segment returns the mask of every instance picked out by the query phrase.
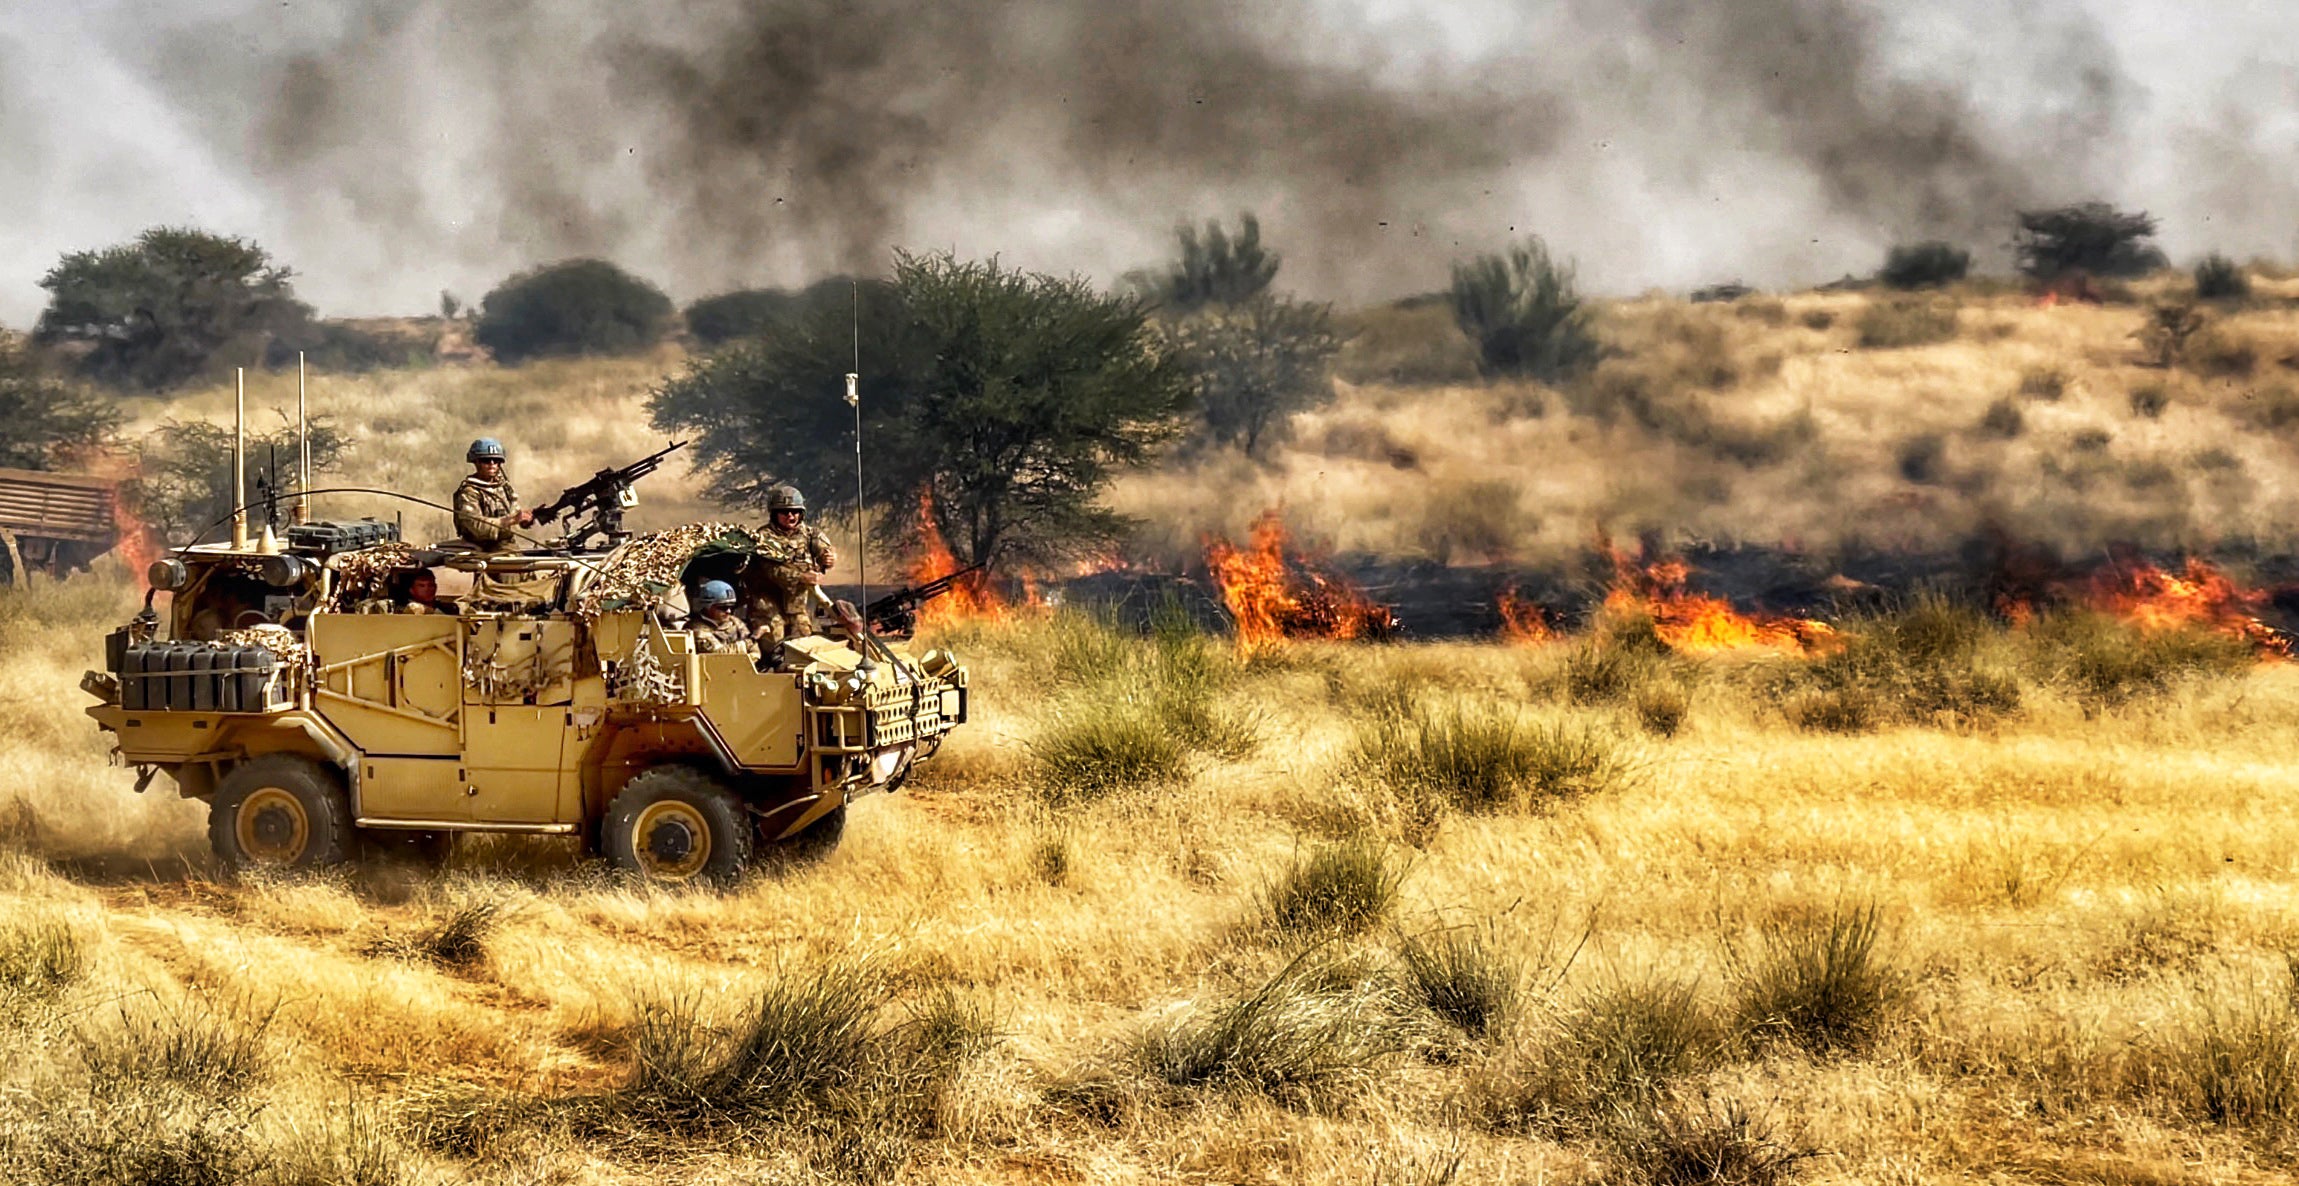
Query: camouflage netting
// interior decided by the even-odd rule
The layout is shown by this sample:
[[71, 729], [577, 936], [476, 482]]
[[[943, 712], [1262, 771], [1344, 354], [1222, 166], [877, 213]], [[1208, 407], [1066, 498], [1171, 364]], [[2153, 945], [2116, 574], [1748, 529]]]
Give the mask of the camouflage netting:
[[754, 554], [757, 543], [746, 529], [730, 523], [699, 523], [631, 539], [596, 564], [569, 609], [576, 618], [587, 621], [613, 609], [653, 606], [679, 584], [682, 573], [695, 558], [715, 552]]
[[310, 665], [312, 657], [304, 641], [287, 627], [271, 622], [250, 627], [225, 631], [218, 640], [227, 646], [258, 647], [271, 651], [277, 658], [283, 668], [302, 668]]
[[386, 598], [389, 594], [389, 582], [392, 573], [418, 567], [413, 557], [417, 550], [413, 545], [401, 542], [389, 542], [334, 557], [328, 562], [336, 574], [330, 610], [346, 612], [366, 601]]

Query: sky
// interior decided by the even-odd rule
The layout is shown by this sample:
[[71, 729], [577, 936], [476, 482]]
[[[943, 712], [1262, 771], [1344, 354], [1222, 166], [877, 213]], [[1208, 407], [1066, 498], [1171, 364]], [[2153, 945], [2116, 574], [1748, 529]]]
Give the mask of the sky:
[[1452, 260], [1538, 233], [1600, 294], [1735, 281], [1780, 288], [1872, 271], [1891, 243], [1947, 237], [2002, 268], [2014, 209], [2097, 198], [2155, 214], [2175, 261], [2207, 252], [2299, 258], [2299, 4], [2102, 0], [1874, 6], [1853, 0], [1672, 0], [1410, 3], [1399, 0], [1020, 0], [935, 6], [892, 0], [552, 0], [0, 0], [0, 324], [29, 327], [45, 300], [37, 281], [64, 253], [122, 242], [151, 224], [188, 225], [254, 239], [297, 273], [297, 291], [329, 316], [430, 312], [444, 289], [471, 300], [514, 271], [574, 256], [608, 257], [684, 299], [883, 266], [895, 250], [945, 250], [1109, 282], [1168, 253], [1174, 223], [1255, 212], [1286, 261], [1279, 285], [1313, 298], [1362, 303], [1442, 287]]

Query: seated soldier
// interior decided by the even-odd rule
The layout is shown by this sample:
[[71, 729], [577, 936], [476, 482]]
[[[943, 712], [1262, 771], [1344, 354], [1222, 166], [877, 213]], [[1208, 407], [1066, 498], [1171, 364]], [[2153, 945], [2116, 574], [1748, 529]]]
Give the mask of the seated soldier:
[[734, 612], [736, 594], [731, 585], [721, 579], [703, 582], [696, 594], [697, 615], [687, 623], [687, 628], [693, 631], [697, 653], [739, 652], [757, 658], [760, 650], [751, 637], [751, 629]]
[[457, 614], [457, 608], [452, 600], [444, 600], [439, 597], [437, 577], [431, 569], [417, 569], [406, 579], [403, 595], [393, 599], [395, 612], [418, 614]]

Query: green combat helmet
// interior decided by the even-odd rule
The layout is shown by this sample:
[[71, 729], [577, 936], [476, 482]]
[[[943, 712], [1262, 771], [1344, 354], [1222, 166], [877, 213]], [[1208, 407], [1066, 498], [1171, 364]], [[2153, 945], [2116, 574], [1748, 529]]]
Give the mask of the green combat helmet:
[[785, 484], [776, 486], [769, 491], [767, 505], [769, 512], [792, 510], [804, 512], [807, 508], [803, 496], [798, 489], [793, 486]]

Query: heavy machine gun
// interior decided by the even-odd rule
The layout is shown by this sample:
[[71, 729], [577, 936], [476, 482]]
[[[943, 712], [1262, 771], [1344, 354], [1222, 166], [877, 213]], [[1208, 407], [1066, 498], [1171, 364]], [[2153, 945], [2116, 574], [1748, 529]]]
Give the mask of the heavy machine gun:
[[607, 548], [623, 543], [631, 535], [623, 526], [623, 511], [637, 504], [634, 482], [654, 472], [669, 454], [683, 447], [686, 442], [678, 441], [625, 467], [599, 470], [592, 478], [562, 491], [555, 499], [532, 512], [536, 524], [547, 524], [563, 515], [571, 518], [588, 513], [588, 518], [570, 525], [558, 546], [577, 550], [596, 537], [603, 537]]
[[915, 631], [917, 610], [926, 603], [950, 592], [972, 575], [985, 571], [986, 564], [978, 563], [921, 584], [903, 589], [869, 601], [864, 613], [864, 619], [872, 630], [905, 636]]

